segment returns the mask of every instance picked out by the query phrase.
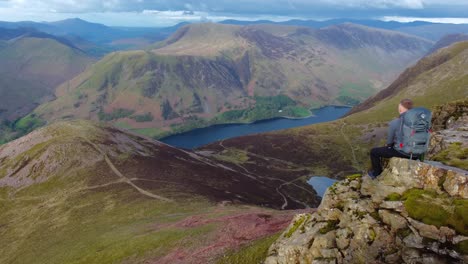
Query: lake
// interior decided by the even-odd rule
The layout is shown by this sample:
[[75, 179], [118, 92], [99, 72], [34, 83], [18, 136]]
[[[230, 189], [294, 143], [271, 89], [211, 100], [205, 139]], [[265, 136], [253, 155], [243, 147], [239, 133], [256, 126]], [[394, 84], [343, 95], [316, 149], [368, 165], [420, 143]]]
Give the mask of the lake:
[[214, 142], [230, 138], [252, 134], [261, 133], [285, 129], [309, 125], [324, 122], [336, 120], [346, 114], [350, 109], [349, 107], [333, 106], [327, 106], [313, 111], [314, 115], [306, 118], [296, 119], [282, 118], [278, 118], [260, 121], [248, 124], [230, 124], [216, 125], [204, 128], [197, 129], [167, 137], [160, 140], [165, 143], [179, 148], [192, 149]]
[[326, 189], [332, 185], [337, 181], [336, 179], [332, 179], [327, 177], [319, 176], [312, 176], [308, 181], [308, 183], [312, 186], [319, 196], [323, 198], [323, 197], [325, 193]]

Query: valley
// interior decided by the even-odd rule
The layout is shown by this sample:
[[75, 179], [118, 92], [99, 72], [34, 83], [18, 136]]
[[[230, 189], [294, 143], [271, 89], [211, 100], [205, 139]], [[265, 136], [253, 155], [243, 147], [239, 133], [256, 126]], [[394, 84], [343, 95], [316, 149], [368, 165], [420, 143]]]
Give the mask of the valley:
[[[39, 129], [24, 137], [0, 147], [1, 168], [0, 173], [0, 219], [1, 245], [9, 245], [1, 249], [1, 262], [32, 262], [61, 263], [65, 262], [110, 263], [117, 261], [138, 261], [149, 258], [158, 259], [164, 256], [162, 263], [171, 263], [171, 250], [180, 258], [181, 253], [187, 261], [195, 256], [199, 261], [216, 257], [223, 251], [279, 231], [286, 225], [294, 211], [282, 212], [267, 208], [301, 208], [305, 206], [315, 206], [319, 203], [314, 191], [308, 184], [295, 180], [293, 175], [265, 175], [250, 171], [237, 162], [213, 160], [197, 153], [177, 149], [150, 139], [146, 139], [111, 128], [86, 121], [76, 121], [56, 124]], [[241, 237], [235, 239], [218, 234], [225, 227], [240, 229], [237, 225], [253, 225]], [[203, 253], [203, 248], [211, 245], [211, 239], [224, 243], [208, 253]], [[77, 243], [81, 245], [71, 251], [66, 249]], [[41, 241], [45, 235], [54, 233], [46, 241]], [[138, 237], [129, 244], [128, 240], [133, 237]], [[189, 248], [196, 251], [192, 253], [186, 252]], [[178, 252], [179, 246], [185, 250]]]
[[367, 28], [359, 25], [345, 24], [317, 30], [299, 27], [259, 25], [242, 27], [238, 26], [204, 23], [184, 26], [166, 40], [156, 44], [148, 50], [111, 53], [83, 73], [57, 88], [55, 100], [41, 105], [33, 112], [37, 117], [47, 122], [72, 119], [87, 119], [103, 121], [127, 129], [157, 138], [215, 124], [249, 122], [281, 116], [300, 117], [310, 115], [309, 109], [332, 104], [353, 105], [382, 89], [402, 70], [429, 50], [432, 45], [431, 41], [394, 32]]
[[[274, 23], [258, 23], [233, 20], [216, 23], [183, 23], [167, 28], [138, 28], [110, 27], [76, 19], [54, 22], [0, 22], [0, 246], [0, 263], [259, 263], [290, 264], [284, 257], [342, 263], [344, 258], [399, 263], [412, 258], [424, 261], [426, 255], [438, 260], [464, 260], [466, 255], [468, 143], [466, 139], [468, 119], [468, 42], [462, 26], [416, 22], [410, 23], [329, 20], [320, 22], [296, 20]], [[373, 180], [366, 176], [369, 165], [369, 150], [384, 143], [388, 122], [398, 115], [396, 107], [402, 98], [412, 98], [417, 106], [428, 107], [433, 113], [433, 132], [427, 160], [407, 170], [407, 160], [391, 159], [383, 177]], [[427, 216], [427, 204], [435, 205], [437, 216]], [[455, 28], [460, 34], [436, 37]], [[355, 249], [356, 245], [369, 250], [367, 255]], [[383, 244], [386, 254], [377, 253]], [[397, 221], [403, 216], [405, 227]]]

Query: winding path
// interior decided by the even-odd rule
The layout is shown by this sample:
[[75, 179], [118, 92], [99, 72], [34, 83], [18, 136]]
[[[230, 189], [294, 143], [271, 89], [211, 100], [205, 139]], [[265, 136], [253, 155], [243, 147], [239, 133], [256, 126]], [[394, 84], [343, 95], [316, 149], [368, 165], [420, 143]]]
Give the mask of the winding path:
[[[284, 202], [281, 207], [283, 210], [289, 205], [288, 198], [293, 201], [300, 204], [304, 205], [306, 208], [310, 208], [308, 205], [284, 193], [280, 190], [283, 186], [292, 185], [309, 193], [312, 195], [316, 194], [294, 183], [296, 181], [300, 179], [298, 178], [290, 181], [286, 181], [278, 178], [271, 177], [258, 175], [249, 171], [248, 169], [241, 165], [236, 163], [232, 164], [242, 169], [245, 173], [239, 172], [251, 178], [255, 178], [258, 182], [263, 182], [258, 179], [267, 179], [273, 181], [278, 181], [282, 183], [275, 188], [277, 193], [281, 196]], [[295, 165], [288, 162], [278, 159], [259, 155], [249, 152], [249, 156], [250, 155], [269, 161], [270, 159], [288, 165]], [[219, 146], [226, 150], [228, 149], [223, 145], [224, 139], [218, 142]], [[301, 170], [302, 168], [297, 167]]]
[[109, 158], [107, 154], [100, 148], [96, 144], [92, 142], [88, 139], [83, 137], [84, 140], [94, 148], [101, 154], [102, 154], [107, 164], [114, 173], [124, 182], [128, 184], [142, 194], [146, 196], [160, 200], [167, 202], [172, 202], [174, 201], [170, 199], [159, 195], [154, 194], [143, 189], [134, 184], [131, 180], [124, 176], [116, 167]]

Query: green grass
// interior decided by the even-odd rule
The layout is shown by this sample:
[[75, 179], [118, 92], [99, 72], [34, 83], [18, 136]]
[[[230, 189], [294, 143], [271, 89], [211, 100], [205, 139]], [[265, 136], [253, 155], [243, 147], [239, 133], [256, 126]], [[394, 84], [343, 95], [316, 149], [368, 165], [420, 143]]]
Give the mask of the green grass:
[[311, 111], [306, 108], [298, 106], [288, 106], [283, 110], [283, 114], [290, 117], [307, 117], [311, 115]]
[[14, 127], [14, 129], [24, 134], [28, 133], [35, 129], [44, 125], [46, 121], [44, 121], [39, 118], [34, 114], [30, 114], [15, 122]]
[[217, 159], [225, 161], [232, 163], [238, 164], [242, 164], [248, 162], [249, 158], [247, 152], [245, 151], [233, 148], [228, 148], [219, 153], [213, 156]]
[[327, 225], [324, 227], [319, 229], [319, 233], [321, 234], [325, 234], [331, 231], [338, 229], [338, 227], [337, 227], [340, 221], [338, 220], [329, 220], [331, 221], [327, 221]]
[[451, 144], [444, 150], [440, 152], [432, 158], [433, 160], [441, 162], [450, 166], [453, 166], [468, 170], [468, 148], [464, 147], [462, 143], [461, 142], [457, 142]]
[[468, 200], [464, 199], [457, 199], [444, 194], [438, 194], [434, 191], [418, 189], [412, 189], [405, 192], [402, 197], [404, 201], [404, 205], [409, 214], [409, 216], [426, 224], [438, 226], [448, 226], [454, 229], [458, 232], [464, 235], [468, 235]]
[[345, 178], [349, 180], [354, 180], [362, 178], [362, 174], [352, 174], [354, 175], [350, 175]]
[[46, 123], [44, 120], [38, 117], [33, 113], [21, 118], [20, 118], [13, 122], [3, 121], [0, 125], [0, 145], [8, 142], [23, 136], [31, 132], [36, 129], [45, 125]]
[[208, 225], [186, 229], [172, 227], [158, 228], [154, 225], [174, 222], [185, 216], [209, 211], [210, 205], [200, 200], [187, 201], [176, 204], [159, 202], [152, 199], [145, 199], [126, 186], [116, 187], [114, 191], [100, 192], [85, 191], [77, 192], [56, 182], [52, 182], [24, 189], [16, 195], [15, 200], [0, 201], [1, 210], [0, 215], [0, 244], [4, 245], [0, 250], [0, 263], [96, 263], [137, 262], [148, 257], [153, 258], [165, 255], [176, 246], [188, 247], [197, 240], [202, 241], [204, 236], [213, 230], [214, 226]]
[[128, 129], [130, 129], [131, 131], [132, 127], [132, 126], [126, 122], [124, 121], [118, 121], [113, 124], [113, 125], [119, 128]]
[[456, 245], [456, 250], [461, 253], [465, 255], [467, 255], [468, 253], [468, 240], [465, 240], [461, 242]]
[[141, 129], [129, 129], [132, 131], [139, 134], [153, 138], [157, 138], [158, 137], [162, 134], [164, 133], [164, 131], [158, 128], [143, 128]]
[[129, 118], [131, 118], [138, 122], [149, 122], [153, 121], [154, 118], [153, 115], [149, 112], [141, 115], [134, 115]]
[[360, 83], [362, 84], [354, 83], [348, 83], [340, 87], [340, 91], [338, 95], [338, 100], [344, 100], [343, 104], [345, 102], [346, 102], [350, 105], [357, 104], [358, 102], [363, 100], [367, 98], [375, 93], [375, 89], [373, 87], [370, 83]]
[[288, 238], [292, 236], [296, 230], [310, 218], [310, 215], [302, 215], [299, 219], [294, 222], [292, 227], [285, 233], [284, 237]]
[[263, 238], [243, 247], [239, 250], [235, 252], [230, 252], [226, 255], [217, 261], [217, 264], [260, 264], [264, 261], [267, 256], [268, 250], [271, 245], [277, 240], [281, 233], [277, 233], [277, 234]]
[[388, 195], [385, 199], [387, 201], [401, 201], [402, 197], [400, 194], [396, 193], [392, 193]]
[[278, 117], [306, 117], [311, 115], [310, 111], [304, 107], [298, 106], [296, 102], [286, 95], [279, 95], [275, 96], [270, 96], [266, 97], [260, 96], [255, 96], [254, 98], [256, 102], [254, 107], [249, 109], [233, 110], [224, 112], [216, 117], [213, 121], [216, 123], [243, 122], [251, 122], [264, 119], [268, 119]]
[[111, 113], [107, 113], [102, 110], [102, 109], [98, 112], [98, 116], [99, 120], [104, 121], [110, 121], [114, 120], [131, 116], [135, 111], [130, 109], [118, 108], [119, 109], [114, 109]]

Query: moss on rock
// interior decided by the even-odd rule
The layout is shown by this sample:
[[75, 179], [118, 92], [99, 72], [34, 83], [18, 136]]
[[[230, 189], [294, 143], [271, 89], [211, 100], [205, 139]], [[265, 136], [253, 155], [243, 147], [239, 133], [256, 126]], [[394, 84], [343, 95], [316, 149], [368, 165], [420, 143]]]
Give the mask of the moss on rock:
[[392, 193], [388, 195], [385, 199], [387, 201], [401, 201], [401, 195], [397, 193]]
[[291, 237], [294, 232], [304, 223], [310, 218], [310, 215], [301, 215], [293, 224], [292, 226], [284, 236], [287, 238]]
[[444, 226], [448, 226], [455, 229], [458, 232], [464, 235], [468, 235], [468, 200], [462, 199], [457, 199], [444, 194], [439, 194], [432, 190], [410, 189], [403, 194], [404, 205], [410, 217], [423, 222], [423, 223], [439, 227]]
[[329, 220], [331, 221], [327, 221], [327, 225], [319, 230], [319, 231], [321, 234], [325, 234], [333, 230], [335, 230], [339, 228], [337, 227], [340, 221], [338, 220]]

